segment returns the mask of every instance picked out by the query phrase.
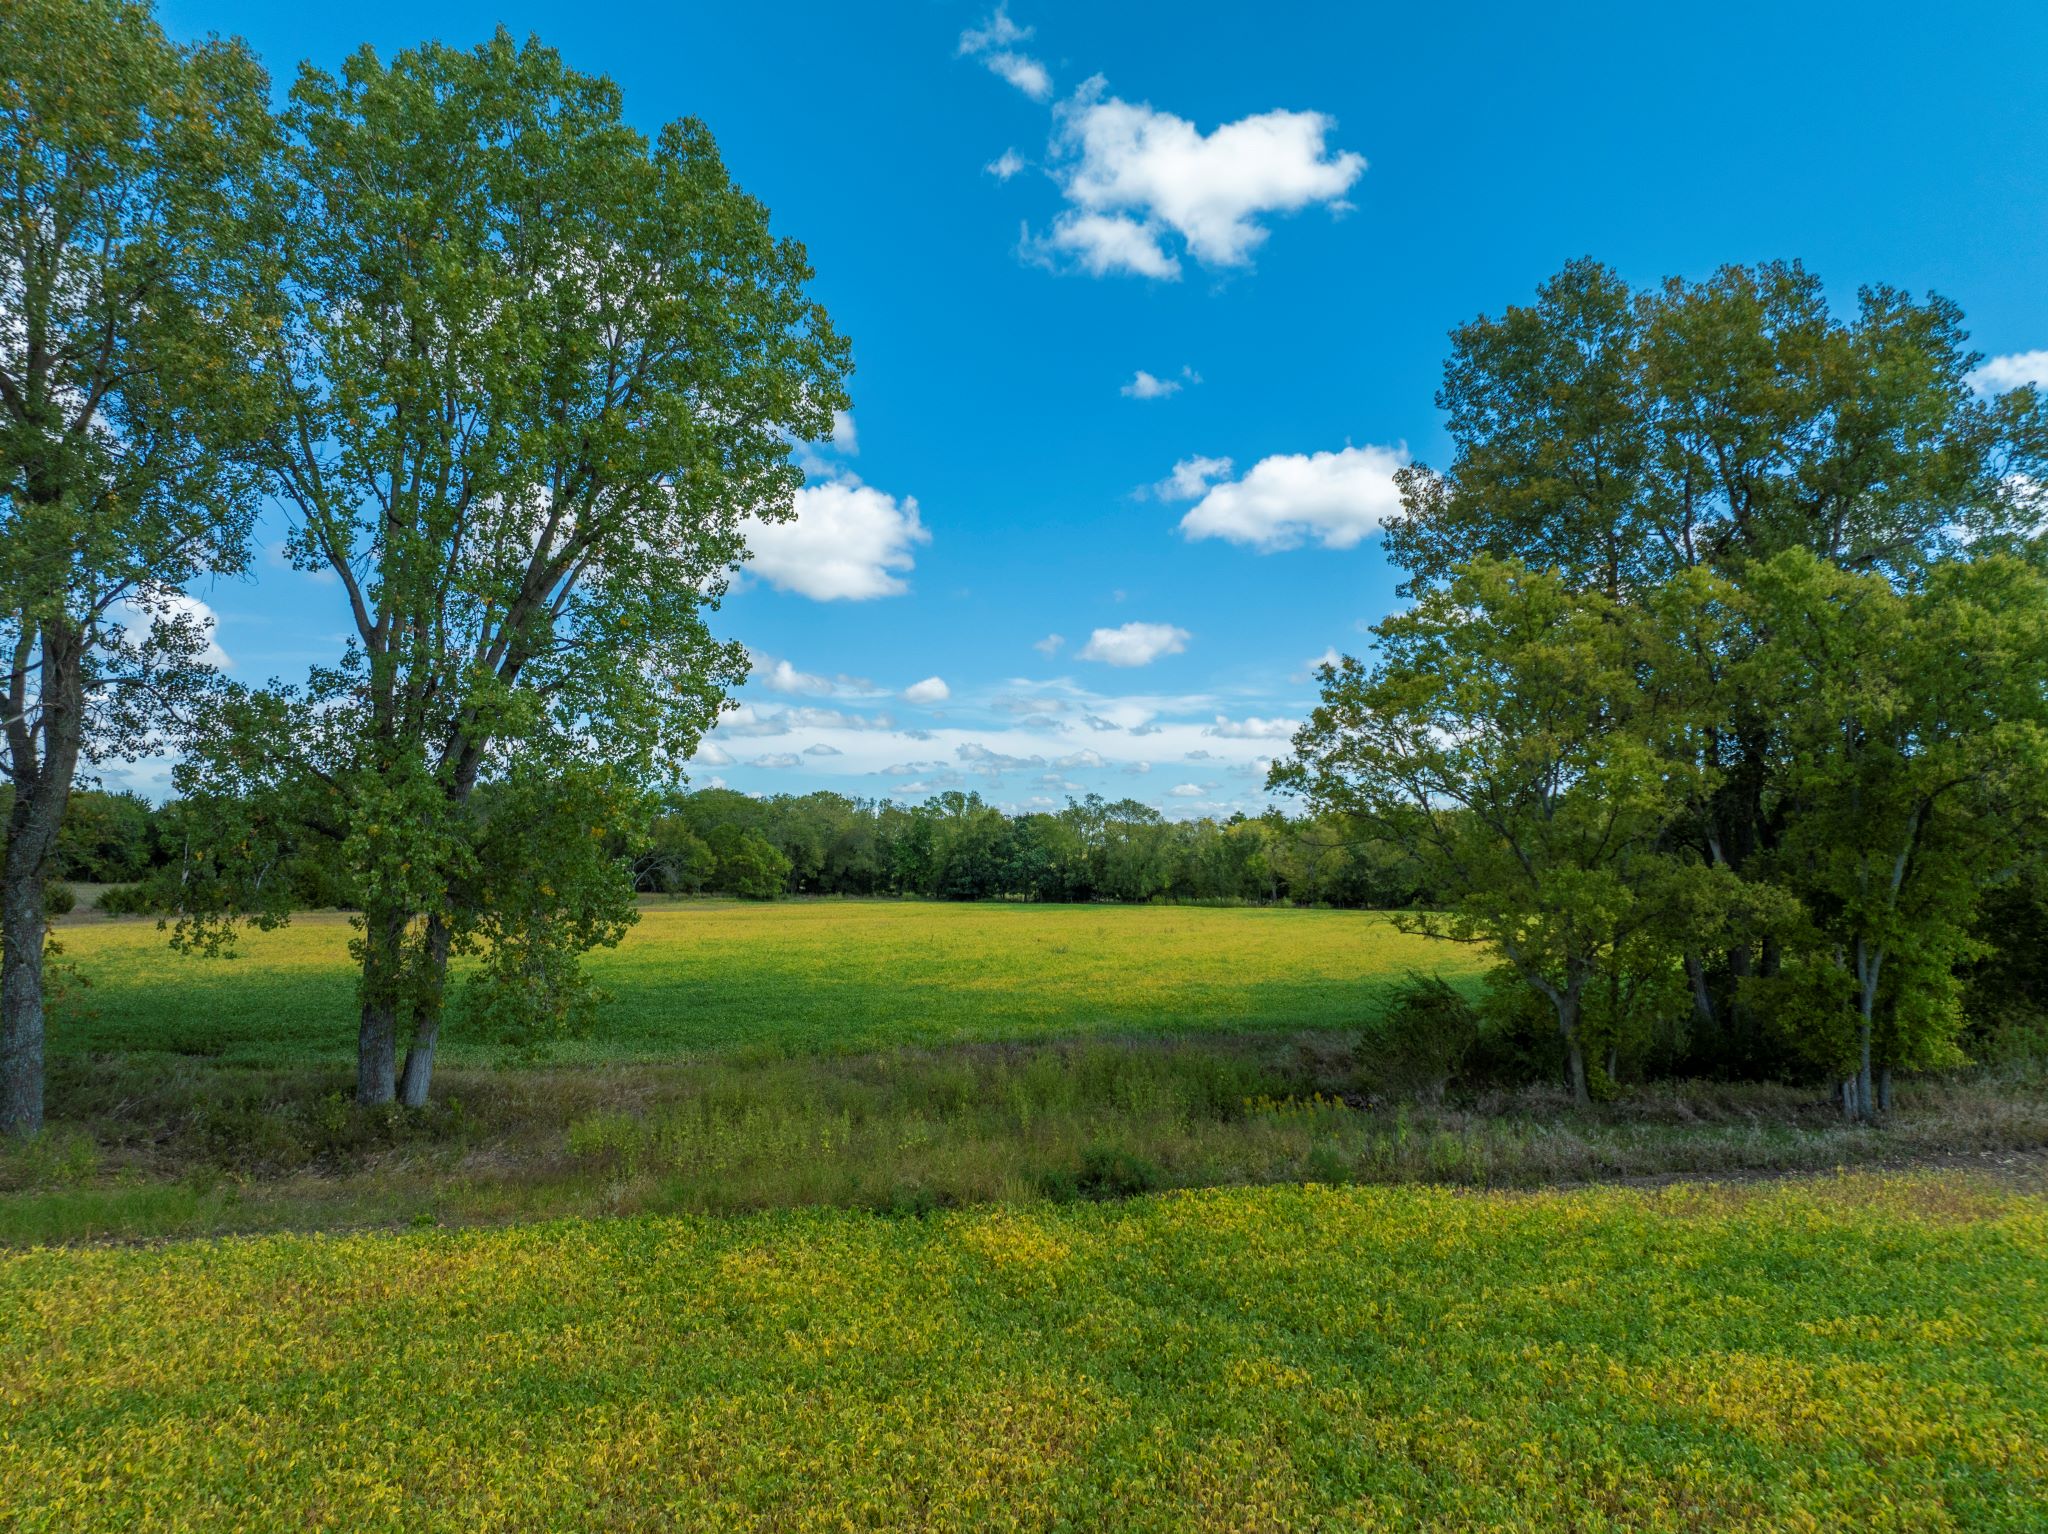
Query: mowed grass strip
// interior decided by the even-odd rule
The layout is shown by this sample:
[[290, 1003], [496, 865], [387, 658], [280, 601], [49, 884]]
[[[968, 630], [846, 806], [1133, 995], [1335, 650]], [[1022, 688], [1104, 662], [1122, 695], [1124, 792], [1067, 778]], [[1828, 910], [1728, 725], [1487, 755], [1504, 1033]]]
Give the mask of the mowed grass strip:
[[16, 1528], [691, 1529], [2040, 1529], [2048, 1501], [2048, 1201], [1948, 1174], [1525, 1196], [1405, 1189], [1210, 1190], [1108, 1205], [956, 1212], [913, 1221], [822, 1210], [738, 1219], [638, 1219], [446, 1234], [274, 1237], [152, 1249], [45, 1250], [0, 1258], [0, 1517]]
[[[690, 901], [652, 903], [618, 949], [592, 955], [590, 968], [611, 995], [597, 1033], [553, 1052], [561, 1062], [648, 1059], [702, 1051], [793, 1053], [1045, 1038], [1354, 1027], [1376, 1015], [1383, 995], [1414, 969], [1474, 976], [1482, 960], [1473, 950], [1401, 934], [1383, 914], [1341, 911], [820, 901], [765, 904]], [[60, 939], [86, 985], [65, 1005], [50, 1034], [57, 1053], [166, 1052], [204, 1056], [224, 1064], [269, 1066], [346, 1063], [353, 1047], [355, 997], [345, 916], [305, 914], [280, 931], [244, 933], [234, 959], [176, 956], [150, 920], [66, 926]], [[441, 1050], [449, 1063], [492, 1064], [507, 1052], [457, 1011]]]

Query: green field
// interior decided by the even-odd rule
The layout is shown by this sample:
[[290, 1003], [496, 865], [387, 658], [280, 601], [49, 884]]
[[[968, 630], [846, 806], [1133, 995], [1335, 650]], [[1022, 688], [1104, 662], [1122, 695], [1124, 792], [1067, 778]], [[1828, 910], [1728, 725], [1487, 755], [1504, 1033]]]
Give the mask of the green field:
[[[842, 1051], [977, 1041], [1346, 1028], [1372, 1018], [1386, 989], [1415, 968], [1473, 975], [1482, 963], [1476, 952], [1399, 933], [1382, 914], [1340, 911], [822, 901], [765, 904], [692, 901], [652, 903], [618, 949], [593, 956], [589, 967], [612, 996], [598, 1034], [557, 1051], [557, 1060], [648, 1060], [709, 1051]], [[354, 996], [346, 917], [315, 913], [273, 933], [245, 933], [232, 960], [176, 956], [151, 921], [85, 922], [61, 930], [67, 956], [89, 983], [51, 1028], [57, 1054], [174, 1052], [234, 1065], [344, 1064], [354, 1048]], [[492, 1063], [506, 1053], [458, 1015], [443, 1042], [442, 1059], [454, 1065]]]
[[838, 1212], [553, 1224], [475, 1233], [255, 1239], [141, 1250], [41, 1251], [0, 1257], [0, 1519], [21, 1530], [152, 1529], [1660, 1529], [2040, 1530], [2048, 1512], [2048, 1201], [1953, 1176], [1849, 1177], [1768, 1186], [1526, 1196], [1370, 1189], [1221, 1190], [1055, 1210], [994, 1207], [905, 1221]]

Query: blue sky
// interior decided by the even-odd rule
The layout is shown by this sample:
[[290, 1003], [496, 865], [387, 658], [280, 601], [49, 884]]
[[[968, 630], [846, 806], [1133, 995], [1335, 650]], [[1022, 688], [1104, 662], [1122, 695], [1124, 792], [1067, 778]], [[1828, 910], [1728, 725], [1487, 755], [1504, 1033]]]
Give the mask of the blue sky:
[[[769, 792], [820, 788], [905, 799], [956, 786], [1019, 809], [1089, 790], [1144, 799], [1177, 814], [1260, 808], [1262, 767], [1314, 697], [1308, 666], [1390, 609], [1396, 580], [1375, 537], [1395, 463], [1445, 456], [1434, 392], [1450, 326], [1521, 300], [1569, 258], [1591, 253], [1640, 283], [1774, 256], [1802, 258], [1844, 303], [1867, 281], [1941, 292], [1963, 304], [1978, 347], [2014, 378], [2048, 370], [2048, 7], [2028, 5], [1421, 6], [965, 4], [178, 4], [160, 7], [175, 33], [241, 33], [284, 85], [303, 58], [332, 67], [354, 46], [477, 41], [499, 22], [554, 43], [577, 68], [613, 75], [643, 128], [689, 113], [709, 122], [736, 178], [811, 250], [819, 294], [855, 348], [854, 411], [840, 444], [820, 446], [795, 533], [776, 531], [716, 623], [758, 653], [757, 675], [693, 768], [693, 780]], [[253, 578], [200, 589], [237, 677], [294, 679], [334, 652], [345, 622], [334, 589], [264, 559]]]

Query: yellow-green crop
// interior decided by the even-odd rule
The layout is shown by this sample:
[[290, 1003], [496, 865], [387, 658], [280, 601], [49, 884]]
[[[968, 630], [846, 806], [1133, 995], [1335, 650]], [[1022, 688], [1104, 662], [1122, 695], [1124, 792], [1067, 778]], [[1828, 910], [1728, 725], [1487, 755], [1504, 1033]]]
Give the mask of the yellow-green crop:
[[[1481, 962], [1472, 950], [1401, 934], [1384, 915], [1342, 911], [804, 901], [763, 905], [693, 901], [652, 905], [618, 950], [592, 955], [590, 968], [612, 997], [595, 1035], [566, 1049], [565, 1059], [650, 1058], [700, 1050], [755, 1046], [779, 1052], [1070, 1036], [1349, 1027], [1376, 1015], [1384, 991], [1414, 969], [1471, 975]], [[51, 1030], [55, 1052], [169, 1050], [253, 1065], [348, 1061], [356, 1039], [345, 917], [303, 914], [281, 932], [245, 934], [233, 960], [173, 955], [152, 922], [69, 926], [61, 935], [68, 956], [89, 984]], [[474, 1063], [494, 1057], [494, 1047], [458, 1016], [442, 1048], [447, 1060]]]
[[741, 1219], [642, 1219], [447, 1233], [232, 1240], [152, 1249], [35, 1251], [0, 1258], [0, 1520], [28, 1531], [215, 1529], [1465, 1529], [2038, 1530], [2048, 1523], [2048, 1201], [1951, 1176], [1857, 1177], [1766, 1187], [1516, 1195], [1322, 1188], [1205, 1191], [1106, 1206], [996, 1207], [908, 1221], [817, 1210]]

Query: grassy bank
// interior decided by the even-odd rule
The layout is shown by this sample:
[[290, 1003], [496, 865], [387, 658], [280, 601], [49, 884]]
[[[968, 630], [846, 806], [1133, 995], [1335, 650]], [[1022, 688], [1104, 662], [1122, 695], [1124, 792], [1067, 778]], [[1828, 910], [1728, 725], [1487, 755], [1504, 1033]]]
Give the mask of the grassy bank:
[[0, 1519], [26, 1531], [216, 1526], [390, 1529], [1054, 1529], [2036, 1529], [2048, 1495], [2048, 1202], [1959, 1177], [1852, 1177], [1754, 1187], [1478, 1196], [1441, 1190], [1222, 1189], [1118, 1204], [958, 1212], [914, 1220], [807, 1211], [731, 1220], [641, 1219], [451, 1234], [284, 1237], [138, 1250], [46, 1251], [0, 1257]]
[[1351, 1035], [1316, 1034], [912, 1049], [676, 1064], [449, 1071], [436, 1106], [424, 1115], [363, 1113], [348, 1103], [346, 1072], [228, 1070], [197, 1061], [66, 1061], [53, 1083], [58, 1128], [31, 1148], [0, 1150], [0, 1242], [67, 1241], [412, 1223], [472, 1224], [572, 1215], [733, 1212], [810, 1205], [911, 1213], [988, 1201], [1030, 1205], [1216, 1184], [1449, 1182], [1478, 1187], [1519, 1187], [1619, 1178], [1768, 1174], [2048, 1148], [2048, 1091], [2026, 1075], [1908, 1081], [1883, 1128], [1850, 1128], [1821, 1094], [1779, 1087], [1679, 1084], [1640, 1089], [1583, 1113], [1552, 1089], [1488, 1094], [1440, 1106], [1379, 1097], [1351, 1059]]
[[[1381, 914], [1338, 911], [824, 901], [763, 904], [669, 900], [650, 904], [620, 948], [591, 956], [590, 969], [611, 995], [599, 1033], [556, 1050], [556, 1062], [666, 1059], [682, 1054], [747, 1050], [761, 1055], [1106, 1035], [1164, 1035], [1352, 1027], [1375, 1015], [1383, 995], [1415, 968], [1474, 975], [1481, 963], [1474, 951], [1401, 934]], [[169, 953], [152, 920], [87, 918], [61, 930], [66, 956], [88, 984], [68, 998], [51, 1031], [51, 1049], [60, 1055], [183, 1054], [241, 1067], [341, 1064], [352, 1058], [354, 994], [346, 917], [311, 913], [278, 932], [246, 934], [235, 959], [189, 959]], [[453, 1065], [506, 1063], [509, 1051], [458, 1014], [443, 1040], [442, 1059]]]

